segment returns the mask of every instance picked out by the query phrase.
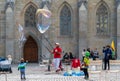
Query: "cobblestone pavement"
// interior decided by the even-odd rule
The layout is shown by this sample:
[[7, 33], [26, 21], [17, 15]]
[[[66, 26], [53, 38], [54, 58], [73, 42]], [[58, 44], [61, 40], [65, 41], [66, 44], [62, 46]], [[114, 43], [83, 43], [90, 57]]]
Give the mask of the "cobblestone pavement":
[[[80, 77], [72, 76], [63, 76], [63, 73], [65, 72], [55, 73], [53, 69], [53, 67], [49, 73], [47, 70], [47, 66], [41, 66], [38, 64], [28, 64], [26, 68], [26, 80], [24, 81], [85, 81], [87, 80], [84, 80], [84, 76], [78, 76]], [[89, 71], [90, 77], [90, 79], [88, 80], [86, 81], [116, 81], [120, 81], [120, 75], [119, 77], [120, 73], [120, 70], [116, 70], [115, 68], [117, 67], [117, 69], [118, 69], [117, 65], [116, 67], [113, 68], [112, 66], [111, 70], [107, 71], [98, 70], [96, 71]], [[18, 70], [17, 69], [17, 65], [12, 65], [12, 67], [13, 73], [9, 74], [1, 74], [0, 77], [0, 81], [21, 81], [20, 78], [20, 74]], [[68, 66], [63, 69], [66, 69], [70, 66]], [[21, 80], [23, 81], [25, 80]]]

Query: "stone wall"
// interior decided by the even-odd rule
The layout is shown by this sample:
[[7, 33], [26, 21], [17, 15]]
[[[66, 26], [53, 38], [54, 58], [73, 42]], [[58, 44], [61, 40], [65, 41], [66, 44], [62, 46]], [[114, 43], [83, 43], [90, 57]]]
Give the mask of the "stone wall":
[[116, 36], [115, 31], [116, 33], [115, 20], [115, 16], [116, 18], [115, 13], [115, 1], [113, 0], [103, 0], [108, 7], [109, 12], [110, 12], [109, 16], [110, 24], [109, 22], [110, 32], [110, 36], [106, 36], [98, 37], [96, 34], [96, 11], [98, 7], [102, 1], [100, 0], [88, 0], [88, 42], [89, 40], [88, 45], [91, 49], [98, 48], [98, 49], [101, 55], [102, 53], [102, 47], [108, 44], [110, 45], [112, 40], [115, 40], [116, 42]]
[[[110, 15], [110, 27], [111, 33], [109, 37], [97, 37], [96, 34], [96, 28], [95, 30], [96, 24], [95, 26], [96, 20], [95, 19], [96, 14], [96, 10], [101, 0], [88, 0], [87, 5], [86, 14], [84, 18], [86, 18], [86, 21], [84, 22], [88, 23], [88, 24], [80, 26], [80, 22], [81, 24], [84, 24], [79, 21], [79, 13], [80, 15], [78, 3], [81, 0], [51, 0], [49, 9], [51, 10], [52, 14], [52, 22], [50, 27], [45, 34], [48, 38], [53, 46], [55, 42], [59, 42], [64, 52], [71, 52], [78, 57], [79, 55], [81, 58], [81, 53], [83, 48], [87, 48], [88, 47], [92, 49], [97, 48], [99, 48], [98, 49], [101, 55], [101, 53], [102, 47], [105, 45], [110, 44], [113, 39], [116, 41], [116, 34], [115, 13], [115, 0], [103, 0], [108, 6], [109, 7]], [[24, 25], [24, 17], [25, 11], [30, 4], [34, 6], [36, 9], [41, 7], [42, 0], [16, 0], [15, 3], [13, 14], [15, 19], [14, 19], [14, 34], [16, 35], [9, 34], [16, 37], [11, 39], [14, 41], [13, 55], [14, 61], [18, 62], [21, 57], [23, 57], [23, 48], [19, 48], [17, 42], [16, 43], [17, 33], [17, 22], [23, 26], [25, 30], [25, 35], [26, 37], [30, 35], [35, 39], [38, 45], [39, 49], [39, 56], [42, 52], [42, 54], [48, 54], [49, 56], [49, 53], [45, 47], [40, 43], [41, 39], [41, 34], [37, 31], [35, 27], [30, 27], [26, 28]], [[0, 56], [7, 56], [5, 55], [12, 53], [7, 50], [6, 47], [7, 46], [9, 47], [9, 44], [7, 45], [6, 40], [8, 41], [6, 38], [6, 34], [8, 33], [6, 30], [7, 25], [6, 20], [5, 11], [4, 6], [5, 8], [5, 0], [0, 0], [0, 39]], [[72, 15], [72, 36], [60, 36], [59, 27], [60, 29], [60, 11], [64, 5], [66, 5], [70, 8]], [[87, 38], [83, 37], [84, 35], [79, 32], [83, 29], [78, 29], [83, 26], [87, 27], [86, 34], [86, 35]], [[49, 44], [44, 40], [45, 44], [49, 46]], [[11, 32], [13, 31], [13, 30], [8, 31]], [[85, 39], [86, 41], [85, 43], [84, 41]], [[42, 46], [42, 50], [40, 49]], [[82, 40], [83, 42], [81, 43]], [[10, 47], [9, 49], [11, 49]]]

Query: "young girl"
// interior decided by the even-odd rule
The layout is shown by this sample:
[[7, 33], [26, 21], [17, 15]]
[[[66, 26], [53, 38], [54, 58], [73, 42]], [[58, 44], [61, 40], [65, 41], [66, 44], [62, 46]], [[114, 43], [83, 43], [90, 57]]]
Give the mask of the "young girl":
[[85, 75], [85, 77], [83, 78], [88, 79], [89, 79], [88, 67], [89, 67], [90, 62], [89, 58], [90, 54], [87, 50], [85, 54], [85, 56], [83, 62], [83, 68], [82, 66], [81, 71], [82, 69]]

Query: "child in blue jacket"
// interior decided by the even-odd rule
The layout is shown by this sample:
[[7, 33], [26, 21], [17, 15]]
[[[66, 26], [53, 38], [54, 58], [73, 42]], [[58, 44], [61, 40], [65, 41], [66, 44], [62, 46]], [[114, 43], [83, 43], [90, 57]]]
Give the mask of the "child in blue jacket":
[[25, 67], [27, 63], [26, 61], [25, 63], [23, 58], [21, 58], [21, 61], [18, 66], [18, 70], [20, 70], [21, 78], [22, 79], [26, 79], [25, 74]]

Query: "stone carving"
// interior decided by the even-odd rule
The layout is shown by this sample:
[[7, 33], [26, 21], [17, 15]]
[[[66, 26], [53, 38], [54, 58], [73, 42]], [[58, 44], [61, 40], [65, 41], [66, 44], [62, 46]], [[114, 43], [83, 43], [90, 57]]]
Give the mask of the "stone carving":
[[5, 11], [8, 7], [9, 5], [14, 11], [15, 0], [7, 0], [5, 6]]

